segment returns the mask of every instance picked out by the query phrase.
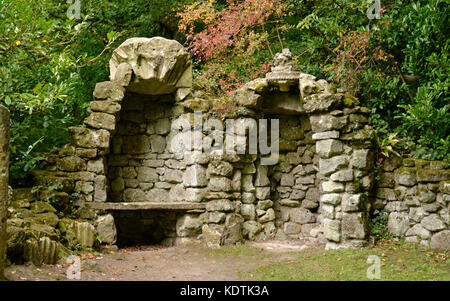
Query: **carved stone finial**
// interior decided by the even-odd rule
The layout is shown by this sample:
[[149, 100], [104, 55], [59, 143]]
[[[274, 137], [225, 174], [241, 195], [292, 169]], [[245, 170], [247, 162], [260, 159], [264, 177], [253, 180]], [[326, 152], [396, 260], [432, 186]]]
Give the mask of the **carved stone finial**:
[[291, 52], [286, 47], [281, 53], [277, 53], [274, 57], [274, 67], [272, 67], [270, 72], [266, 74], [266, 78], [271, 85], [279, 86], [281, 92], [288, 92], [291, 86], [295, 86], [298, 85], [299, 79], [301, 73], [293, 70], [295, 66], [293, 61]]
[[275, 71], [293, 71], [294, 67], [294, 64], [290, 50], [286, 48], [284, 48], [281, 53], [279, 53], [275, 54], [274, 59], [274, 67], [270, 70]]

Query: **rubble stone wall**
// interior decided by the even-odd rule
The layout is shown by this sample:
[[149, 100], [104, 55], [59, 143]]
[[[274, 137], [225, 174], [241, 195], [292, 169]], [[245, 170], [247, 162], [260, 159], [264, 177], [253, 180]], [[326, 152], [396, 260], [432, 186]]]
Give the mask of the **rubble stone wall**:
[[[372, 203], [370, 198], [375, 182], [373, 130], [369, 125], [369, 110], [361, 106], [356, 98], [335, 89], [325, 81], [294, 70], [292, 57], [288, 49], [276, 55], [274, 67], [264, 78], [255, 79], [236, 91], [231, 99], [239, 108], [231, 119], [235, 132], [231, 134], [225, 130], [229, 120], [218, 119], [192, 88], [191, 64], [182, 45], [161, 38], [145, 39], [129, 39], [115, 51], [111, 63], [111, 81], [97, 83], [84, 126], [69, 128], [71, 143], [50, 153], [41, 169], [34, 173], [36, 184], [45, 187], [57, 184], [60, 191], [41, 190], [40, 198], [44, 199], [51, 195], [63, 199], [75, 194], [80, 217], [87, 221], [86, 230], [97, 232], [104, 243], [115, 244], [117, 239], [117, 225], [121, 235], [131, 238], [135, 232], [144, 233], [147, 226], [155, 229], [155, 237], [164, 237], [167, 243], [180, 243], [201, 238], [210, 247], [272, 237], [283, 239], [306, 239], [326, 243], [328, 248], [363, 247], [368, 241], [368, 218], [373, 207], [380, 209], [381, 204], [394, 208], [392, 220], [412, 219], [405, 210], [397, 210], [392, 194], [395, 188], [406, 196], [405, 187], [415, 187], [418, 191], [424, 187], [436, 195], [424, 211], [430, 213], [423, 223], [434, 222], [429, 238], [433, 244], [433, 234], [448, 235], [448, 211], [445, 219], [445, 206], [438, 205], [448, 199], [448, 184], [440, 184], [434, 173], [425, 178], [416, 165], [408, 168], [417, 168], [417, 182], [406, 186], [403, 175], [386, 184], [378, 180], [377, 199]], [[168, 210], [133, 212], [110, 212], [93, 208], [92, 204], [135, 202], [173, 203], [180, 202], [205, 204], [204, 208], [175, 212]], [[279, 132], [269, 134], [271, 143], [280, 146], [275, 164], [267, 164], [267, 153], [254, 153], [250, 153], [252, 139], [250, 133], [258, 133], [257, 143], [261, 142], [260, 133], [272, 129], [271, 120], [279, 120]], [[205, 145], [217, 145], [218, 137], [223, 137], [222, 150], [231, 146], [236, 147], [233, 152], [219, 151], [205, 152]], [[412, 225], [409, 220], [407, 228], [402, 221], [401, 234], [410, 237], [419, 235], [406, 233]], [[193, 136], [202, 138], [199, 146], [192, 141]], [[382, 179], [398, 172], [391, 169]], [[270, 126], [258, 123], [265, 118]], [[444, 225], [434, 225], [435, 217]], [[427, 170], [436, 170], [434, 162]], [[214, 118], [214, 126], [208, 122]]]
[[395, 159], [386, 161], [379, 172], [373, 202], [373, 209], [383, 211], [388, 215], [388, 231], [396, 237], [404, 238], [408, 241], [438, 249], [446, 250], [450, 249], [450, 217], [449, 213], [450, 195], [450, 170], [449, 165], [441, 161], [428, 161], [417, 159], [401, 159], [393, 157]]

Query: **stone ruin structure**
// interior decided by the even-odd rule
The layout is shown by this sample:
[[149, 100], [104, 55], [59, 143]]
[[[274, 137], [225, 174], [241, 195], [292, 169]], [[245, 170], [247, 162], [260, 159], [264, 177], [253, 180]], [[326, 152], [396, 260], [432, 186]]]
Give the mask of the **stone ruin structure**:
[[[36, 184], [44, 188], [57, 185], [59, 191], [44, 189], [38, 194], [41, 201], [52, 197], [67, 203], [70, 195], [76, 198], [72, 205], [78, 208], [79, 222], [59, 221], [70, 247], [78, 243], [83, 247], [92, 247], [98, 238], [104, 244], [154, 243], [177, 244], [200, 241], [211, 247], [267, 238], [300, 239], [325, 243], [327, 248], [362, 247], [368, 243], [368, 220], [370, 211], [386, 209], [390, 213], [389, 228], [395, 235], [440, 248], [448, 248], [450, 239], [448, 208], [450, 197], [450, 170], [442, 163], [422, 163], [406, 160], [399, 164], [387, 159], [377, 185], [374, 158], [374, 131], [369, 125], [369, 110], [359, 105], [359, 100], [335, 89], [325, 81], [294, 70], [292, 56], [287, 49], [276, 55], [273, 69], [263, 78], [253, 80], [234, 93], [232, 100], [239, 108], [233, 120], [216, 119], [193, 88], [190, 56], [177, 41], [156, 38], [130, 38], [115, 50], [110, 61], [110, 81], [97, 83], [84, 126], [69, 128], [71, 143], [48, 154], [44, 165], [34, 175]], [[269, 163], [269, 144], [280, 148], [273, 165]], [[269, 133], [271, 143], [261, 141], [261, 133]], [[256, 140], [259, 146], [256, 153], [250, 151]], [[211, 152], [204, 152], [207, 145], [217, 147]], [[278, 119], [279, 131], [272, 131], [276, 125]], [[224, 131], [230, 127], [234, 132]]]

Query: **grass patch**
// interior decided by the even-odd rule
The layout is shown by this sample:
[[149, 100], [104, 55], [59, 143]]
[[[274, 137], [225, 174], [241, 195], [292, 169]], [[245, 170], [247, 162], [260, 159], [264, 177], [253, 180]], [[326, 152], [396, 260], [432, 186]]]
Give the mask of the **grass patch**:
[[238, 275], [247, 280], [286, 281], [367, 281], [366, 271], [372, 264], [367, 263], [368, 255], [377, 255], [381, 261], [381, 281], [423, 281], [450, 280], [450, 265], [448, 252], [440, 252], [419, 245], [402, 242], [385, 241], [372, 248], [356, 250], [348, 249], [326, 251], [322, 248], [307, 249], [299, 252], [296, 260], [283, 261], [262, 266], [248, 273], [242, 272]]

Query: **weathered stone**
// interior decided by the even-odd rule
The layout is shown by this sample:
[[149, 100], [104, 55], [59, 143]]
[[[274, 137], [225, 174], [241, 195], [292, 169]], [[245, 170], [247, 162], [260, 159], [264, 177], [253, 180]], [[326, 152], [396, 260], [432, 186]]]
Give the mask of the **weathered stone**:
[[124, 201], [127, 202], [143, 202], [147, 200], [145, 192], [139, 189], [134, 189], [128, 188], [130, 189], [125, 189], [124, 194]]
[[349, 162], [348, 157], [344, 155], [340, 156], [336, 156], [332, 158], [328, 159], [322, 159], [322, 157], [319, 161], [319, 165], [320, 173], [326, 176], [327, 176], [335, 172], [339, 169], [341, 169], [347, 167]]
[[221, 248], [220, 247], [222, 234], [219, 231], [212, 228], [205, 224], [205, 225], [202, 226], [202, 239], [204, 244], [206, 248], [215, 249]]
[[420, 182], [437, 182], [450, 180], [450, 169], [443, 170], [439, 170], [423, 168], [418, 168], [417, 171], [417, 181]]
[[89, 106], [89, 110], [96, 112], [101, 112], [110, 114], [114, 115], [120, 112], [121, 108], [120, 104], [114, 101], [104, 100], [106, 101], [95, 101], [91, 102]]
[[254, 185], [257, 187], [267, 186], [271, 184], [267, 175], [268, 171], [268, 166], [259, 164], [256, 168], [256, 174], [255, 181]]
[[189, 202], [201, 202], [204, 198], [206, 194], [207, 190], [202, 188], [186, 188], [186, 194], [185, 192], [186, 201]]
[[225, 225], [223, 234], [222, 239], [222, 243], [225, 245], [233, 245], [239, 242], [243, 239], [242, 232], [242, 224], [245, 220], [239, 214], [233, 213], [232, 214], [228, 214], [225, 221]]
[[446, 230], [435, 234], [431, 237], [430, 246], [430, 247], [435, 249], [447, 251], [450, 250], [450, 230]]
[[395, 236], [399, 237], [403, 237], [407, 230], [408, 230], [409, 224], [409, 218], [407, 213], [406, 213], [393, 212], [389, 214], [388, 224], [388, 228], [389, 232]]
[[271, 208], [269, 209], [268, 209], [264, 215], [260, 217], [258, 221], [261, 223], [264, 223], [275, 220], [276, 216], [275, 215], [275, 211]]
[[206, 169], [203, 167], [199, 165], [193, 165], [188, 167], [187, 167], [183, 175], [183, 184], [187, 187], [203, 187], [207, 185], [208, 184], [208, 180], [206, 174]]
[[212, 161], [208, 166], [208, 167], [207, 171], [209, 175], [215, 175], [219, 176], [230, 177], [231, 176], [233, 171], [233, 167], [230, 163], [223, 161]]
[[256, 208], [257, 209], [262, 210], [266, 210], [272, 207], [273, 205], [273, 201], [269, 200], [261, 200], [263, 201], [258, 201]]
[[186, 214], [177, 220], [176, 226], [176, 230], [177, 236], [182, 237], [188, 237], [195, 236], [201, 233], [203, 223], [198, 215], [190, 214]]
[[323, 132], [315, 133], [312, 135], [312, 139], [315, 140], [335, 139], [338, 139], [340, 134], [339, 131], [326, 131], [328, 132]]
[[167, 202], [167, 200], [170, 200], [169, 193], [169, 191], [165, 189], [159, 188], [155, 188], [148, 190], [145, 197], [146, 199], [146, 201], [153, 202]]
[[450, 194], [450, 181], [442, 181], [439, 186], [439, 191], [446, 194]]
[[419, 187], [417, 192], [415, 196], [417, 200], [421, 203], [431, 203], [435, 201], [436, 199], [436, 194], [429, 190], [425, 187]]
[[431, 236], [429, 231], [424, 228], [421, 224], [417, 224], [412, 227], [406, 232], [405, 236], [418, 236], [422, 238], [420, 239], [429, 239]]
[[346, 117], [348, 116], [339, 117], [331, 116], [327, 114], [323, 114], [325, 115], [315, 115], [310, 117], [311, 125], [313, 132], [323, 132], [342, 129], [347, 123], [348, 118]]
[[340, 204], [342, 199], [342, 194], [332, 193], [330, 194], [323, 194], [320, 198], [320, 202], [325, 204], [329, 204], [336, 205]]
[[290, 195], [289, 198], [293, 200], [301, 200], [305, 198], [306, 193], [302, 190], [294, 189]]
[[225, 192], [233, 190], [231, 188], [231, 180], [225, 177], [220, 177], [212, 176], [209, 181], [208, 188], [211, 191], [225, 191]]
[[376, 184], [377, 187], [384, 188], [393, 188], [395, 184], [394, 173], [389, 173], [383, 172], [382, 174], [381, 172], [379, 179]]
[[262, 99], [261, 95], [256, 94], [255, 92], [242, 89], [238, 89], [233, 95], [234, 100], [238, 105], [250, 108], [257, 108], [261, 105]]
[[314, 209], [318, 207], [319, 207], [319, 203], [318, 201], [314, 201], [306, 199], [302, 201], [301, 205], [303, 208], [310, 209]]
[[342, 236], [345, 238], [359, 239], [363, 239], [365, 238], [367, 233], [366, 230], [366, 226], [362, 213], [344, 213], [342, 216]]
[[254, 220], [256, 216], [255, 213], [255, 206], [252, 204], [242, 204], [241, 207], [241, 215], [247, 220]]
[[235, 207], [232, 201], [225, 199], [217, 199], [219, 200], [215, 200], [209, 201], [206, 205], [206, 210], [209, 211], [217, 211], [230, 212], [235, 210]]
[[294, 186], [294, 178], [293, 174], [289, 173], [284, 173], [283, 175], [282, 173], [280, 184], [282, 186], [290, 186], [290, 187]]
[[398, 199], [397, 198], [393, 189], [385, 188], [380, 188], [376, 190], [376, 197], [382, 199], [390, 201], [394, 201]]
[[375, 130], [374, 130], [370, 128], [366, 129], [363, 129], [355, 131], [351, 133], [343, 134], [340, 137], [341, 140], [346, 141], [354, 142], [361, 141], [370, 141], [374, 138], [375, 134]]
[[81, 171], [86, 170], [86, 165], [85, 160], [81, 159], [80, 157], [74, 156], [69, 156], [58, 159], [56, 162], [56, 165], [59, 170], [64, 171]]
[[57, 242], [54, 241], [47, 237], [43, 237], [38, 240], [34, 239], [29, 239], [25, 242], [24, 247], [23, 258], [27, 261], [33, 262], [34, 265], [39, 267], [43, 264], [56, 264], [58, 257], [59, 246]]
[[327, 182], [322, 182], [322, 191], [325, 193], [330, 193], [343, 192], [345, 189], [343, 184], [341, 183], [330, 181], [325, 181]]
[[267, 92], [268, 88], [269, 90], [269, 85], [266, 79], [263, 79], [259, 78], [246, 83], [245, 88], [249, 90], [254, 91], [260, 94]]
[[255, 194], [256, 198], [260, 200], [268, 199], [270, 196], [270, 187], [256, 187]]
[[106, 99], [114, 101], [120, 101], [123, 99], [125, 90], [121, 86], [114, 82], [108, 81], [104, 81], [106, 82], [100, 82], [96, 84], [93, 94], [96, 99]]
[[241, 184], [242, 174], [241, 170], [237, 169], [236, 169], [233, 174], [231, 182], [231, 186], [232, 190], [236, 192], [240, 192], [241, 190]]
[[159, 95], [164, 94], [169, 94], [175, 92], [177, 88], [188, 88], [192, 86], [192, 73], [189, 55], [182, 45], [175, 41], [159, 37], [152, 38], [131, 38], [122, 43], [113, 53], [110, 63], [110, 78], [119, 81], [119, 75], [116, 76], [116, 72], [120, 72], [120, 68], [121, 64], [126, 63], [131, 67], [134, 75], [127, 87], [127, 90], [141, 94]]
[[148, 137], [144, 135], [138, 135], [134, 136], [124, 136], [123, 139], [123, 152], [127, 154], [144, 154], [150, 152], [150, 143]]
[[106, 174], [106, 164], [104, 158], [100, 158], [96, 160], [92, 160], [88, 161], [87, 166], [87, 171], [96, 173], [97, 174]]
[[338, 220], [325, 219], [323, 220], [324, 226], [324, 234], [325, 238], [331, 241], [338, 242], [342, 241], [341, 240], [341, 222]]
[[409, 209], [409, 217], [412, 221], [416, 222], [420, 222], [422, 219], [422, 218], [426, 216], [426, 213], [422, 207], [413, 207]]
[[425, 204], [424, 203], [423, 208], [426, 212], [433, 213], [437, 212], [440, 208], [440, 204], [439, 206], [438, 202], [433, 202], [435, 203]]
[[322, 204], [320, 208], [320, 212], [322, 213], [323, 217], [327, 218], [328, 219], [334, 219], [335, 217], [335, 207], [331, 205]]
[[133, 76], [133, 70], [130, 65], [131, 64], [126, 63], [122, 63], [117, 66], [117, 68], [113, 78], [110, 79], [119, 85], [125, 87], [129, 85]]
[[415, 168], [407, 167], [401, 167], [394, 171], [395, 180], [398, 184], [408, 186], [412, 186], [416, 184], [417, 183], [416, 170]]
[[371, 167], [371, 164], [372, 160], [370, 150], [366, 149], [362, 149], [360, 150], [354, 150], [353, 155], [351, 161], [351, 165], [355, 168], [361, 169], [363, 170]]
[[333, 110], [335, 108], [339, 107], [342, 102], [342, 95], [328, 94], [314, 94], [304, 98], [304, 110], [308, 113], [325, 112]]
[[245, 204], [251, 204], [255, 203], [256, 199], [255, 195], [253, 193], [247, 192], [243, 192], [242, 195], [242, 202]]
[[166, 169], [164, 175], [164, 180], [168, 182], [169, 183], [181, 183], [183, 179], [183, 172], [180, 170]]
[[302, 226], [300, 224], [291, 222], [285, 222], [283, 228], [284, 233], [289, 235], [296, 234], [300, 233], [301, 229]]
[[56, 211], [56, 209], [54, 207], [47, 203], [39, 201], [37, 201], [32, 203], [30, 208], [33, 213], [41, 213], [50, 212], [55, 213]]
[[242, 234], [246, 237], [251, 240], [253, 240], [256, 238], [256, 234], [258, 234], [261, 230], [261, 224], [255, 221], [245, 221], [243, 224]]
[[138, 175], [137, 177], [138, 181], [143, 182], [154, 182], [158, 181], [159, 177], [155, 168], [143, 167], [139, 167], [138, 171]]
[[109, 214], [102, 216], [98, 217], [97, 222], [97, 232], [98, 234], [101, 238], [103, 243], [110, 244], [115, 244], [117, 237], [117, 231], [115, 225], [113, 216], [110, 214]]
[[115, 131], [116, 127], [116, 119], [114, 115], [106, 114], [108, 113], [97, 112], [93, 112], [85, 119], [84, 124], [93, 128], [100, 129], [105, 129], [111, 131]]
[[181, 183], [170, 188], [169, 195], [169, 201], [174, 202], [184, 202], [186, 198], [186, 191], [183, 185]]
[[244, 175], [242, 176], [242, 180], [241, 187], [242, 191], [247, 192], [254, 192], [255, 190], [255, 188], [253, 184], [253, 179], [252, 175]]
[[326, 140], [320, 140], [316, 142], [316, 150], [318, 154], [321, 158], [329, 158], [343, 153], [343, 144], [339, 140], [333, 139], [328, 139]]
[[166, 140], [163, 136], [157, 135], [151, 135], [149, 138], [149, 140], [151, 147], [152, 152], [157, 153], [163, 153], [166, 147]]
[[290, 217], [290, 221], [295, 222], [301, 224], [311, 223], [315, 222], [315, 218], [313, 214], [308, 210], [304, 208], [295, 208], [290, 211], [289, 215]]
[[408, 209], [408, 208], [404, 202], [398, 201], [390, 201], [392, 202], [388, 202], [384, 208], [386, 212], [396, 212], [407, 211]]
[[348, 170], [344, 170], [338, 171], [332, 174], [330, 178], [332, 181], [341, 182], [346, 182], [353, 181], [353, 170], [351, 169], [346, 169]]
[[80, 222], [75, 224], [75, 232], [77, 241], [79, 242], [82, 248], [90, 248], [94, 245], [95, 237], [95, 230], [94, 226], [87, 222]]
[[365, 202], [365, 195], [361, 194], [349, 194], [345, 193], [342, 198], [342, 210], [345, 212], [350, 212], [359, 211], [362, 209]]
[[424, 228], [430, 231], [437, 231], [445, 229], [446, 227], [442, 220], [438, 217], [440, 216], [436, 214], [432, 214], [428, 216], [427, 216], [422, 219], [421, 224]]

